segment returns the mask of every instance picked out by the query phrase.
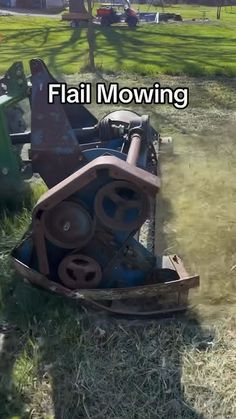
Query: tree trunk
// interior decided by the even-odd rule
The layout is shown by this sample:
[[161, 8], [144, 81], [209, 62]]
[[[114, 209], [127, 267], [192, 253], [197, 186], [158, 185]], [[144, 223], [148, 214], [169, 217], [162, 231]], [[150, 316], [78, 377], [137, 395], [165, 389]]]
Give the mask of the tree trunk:
[[92, 7], [91, 0], [87, 0], [89, 17], [88, 26], [87, 37], [88, 41], [89, 53], [89, 62], [90, 70], [95, 72], [94, 48], [95, 50], [95, 40], [94, 27], [92, 19]]
[[221, 14], [221, 6], [217, 6], [217, 20], [220, 20]]
[[84, 0], [69, 0], [69, 12], [72, 13], [87, 13], [87, 11], [84, 4]]

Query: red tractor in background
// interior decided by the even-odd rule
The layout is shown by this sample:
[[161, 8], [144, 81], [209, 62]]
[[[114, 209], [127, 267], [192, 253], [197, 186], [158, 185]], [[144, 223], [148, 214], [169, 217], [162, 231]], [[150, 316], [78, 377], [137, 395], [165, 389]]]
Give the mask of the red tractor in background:
[[[115, 3], [115, 0], [114, 3], [106, 4], [100, 6], [97, 10], [97, 14], [95, 20], [103, 26], [107, 27], [115, 23], [125, 22], [131, 28], [136, 26], [139, 20], [136, 11], [131, 8], [129, 0], [125, 0], [121, 3]], [[83, 23], [88, 24], [89, 19], [92, 19], [92, 9], [90, 13], [85, 9], [84, 0], [69, 0], [69, 13], [62, 14], [62, 21], [70, 21], [72, 27], [77, 27], [82, 25]], [[122, 12], [117, 11], [121, 8]]]
[[123, 9], [123, 13], [119, 13], [113, 6], [114, 5], [103, 5], [98, 9], [97, 10], [97, 18], [100, 20], [101, 26], [107, 27], [115, 23], [119, 23], [123, 21], [127, 23], [127, 24], [130, 28], [135, 27], [136, 27], [139, 20], [136, 11], [132, 9], [131, 8], [129, 4], [125, 5], [125, 6], [122, 4], [116, 5], [117, 9], [120, 5]]

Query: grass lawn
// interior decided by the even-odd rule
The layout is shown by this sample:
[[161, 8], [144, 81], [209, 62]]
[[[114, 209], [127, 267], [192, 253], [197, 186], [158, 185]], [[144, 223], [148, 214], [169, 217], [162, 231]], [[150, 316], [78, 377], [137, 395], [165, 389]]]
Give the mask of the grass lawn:
[[[213, 19], [210, 23], [180, 23], [156, 25], [141, 25], [135, 30], [131, 30], [125, 26], [114, 26], [110, 28], [95, 27], [96, 44], [95, 49], [95, 61], [97, 68], [106, 72], [111, 71], [121, 71], [151, 75], [165, 74], [178, 75], [185, 74], [193, 76], [212, 75], [236, 76], [236, 38], [235, 34], [236, 22], [236, 7], [224, 9], [222, 11], [222, 19], [219, 23], [215, 19], [215, 8], [188, 6], [179, 6], [165, 9], [182, 14], [184, 18], [195, 17], [202, 17], [203, 11], [206, 10], [206, 16]], [[40, 57], [46, 61], [52, 71], [58, 74], [72, 74], [86, 68], [88, 64], [87, 37], [87, 29], [70, 29], [67, 24], [56, 19], [23, 17], [0, 17], [0, 74], [4, 72], [14, 60], [23, 60], [26, 64], [31, 57]]]
[[[179, 111], [170, 106], [130, 106], [137, 111], [150, 114], [155, 128], [160, 127], [162, 133], [174, 137], [174, 155], [161, 155], [163, 183], [159, 203], [156, 237], [159, 250], [168, 253], [178, 253], [183, 259], [191, 273], [201, 273], [201, 289], [190, 297], [191, 309], [188, 317], [180, 317], [176, 320], [148, 321], [144, 322], [110, 319], [100, 314], [87, 312], [60, 298], [24, 284], [9, 266], [8, 253], [22, 235], [30, 221], [32, 203], [43, 190], [34, 189], [34, 194], [24, 207], [11, 214], [1, 213], [0, 231], [0, 418], [69, 419], [119, 419], [189, 419], [236, 418], [236, 362], [235, 283], [236, 273], [235, 236], [235, 192], [236, 161], [235, 142], [235, 81], [223, 79], [207, 81], [195, 78], [160, 76], [161, 85], [175, 86], [179, 84], [190, 87], [190, 106], [183, 111]], [[115, 78], [121, 84], [138, 85], [151, 85], [154, 78]], [[115, 107], [109, 106], [90, 107], [100, 117]], [[107, 81], [114, 81], [114, 76], [104, 76]]]

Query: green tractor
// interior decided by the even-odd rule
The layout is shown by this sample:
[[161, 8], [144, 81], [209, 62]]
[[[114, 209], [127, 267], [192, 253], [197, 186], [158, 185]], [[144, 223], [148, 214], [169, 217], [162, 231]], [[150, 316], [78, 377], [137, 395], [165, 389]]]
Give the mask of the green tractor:
[[5, 197], [14, 196], [14, 192], [16, 193], [20, 192], [20, 186], [24, 177], [24, 173], [27, 162], [27, 158], [25, 162], [20, 157], [22, 145], [22, 138], [19, 142], [19, 134], [25, 132], [27, 127], [24, 117], [24, 112], [20, 104], [23, 99], [29, 98], [30, 92], [30, 86], [24, 73], [22, 62], [15, 62], [0, 80], [0, 196], [2, 200]]

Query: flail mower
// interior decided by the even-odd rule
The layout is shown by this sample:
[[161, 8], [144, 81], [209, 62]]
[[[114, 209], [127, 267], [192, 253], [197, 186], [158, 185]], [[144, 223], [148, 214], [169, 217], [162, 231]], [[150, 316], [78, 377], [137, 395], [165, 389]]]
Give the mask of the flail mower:
[[[24, 237], [11, 253], [12, 261], [17, 272], [29, 282], [52, 292], [74, 299], [83, 304], [111, 313], [136, 316], [148, 316], [185, 310], [187, 306], [189, 289], [198, 286], [200, 277], [188, 275], [180, 258], [176, 255], [164, 256], [156, 254], [154, 247], [148, 248], [143, 242], [144, 238], [152, 233], [155, 227], [156, 198], [160, 188], [158, 161], [159, 147], [162, 147], [162, 140], [159, 134], [150, 124], [149, 117], [127, 110], [116, 110], [99, 120], [82, 104], [61, 104], [57, 96], [53, 104], [48, 104], [48, 84], [55, 81], [42, 60], [36, 59], [30, 61], [31, 75], [30, 86], [23, 75], [21, 63], [15, 63], [7, 73], [5, 94], [1, 98], [1, 103], [6, 103], [14, 90], [17, 97], [28, 96], [31, 108], [31, 131], [7, 136], [4, 123], [4, 137], [1, 130], [1, 145], [5, 141], [10, 151], [13, 142], [20, 144], [29, 143], [32, 172], [39, 174], [49, 188], [41, 197], [32, 212], [32, 222]], [[3, 180], [12, 176], [19, 175], [14, 168], [1, 160], [0, 165], [2, 185]]]

